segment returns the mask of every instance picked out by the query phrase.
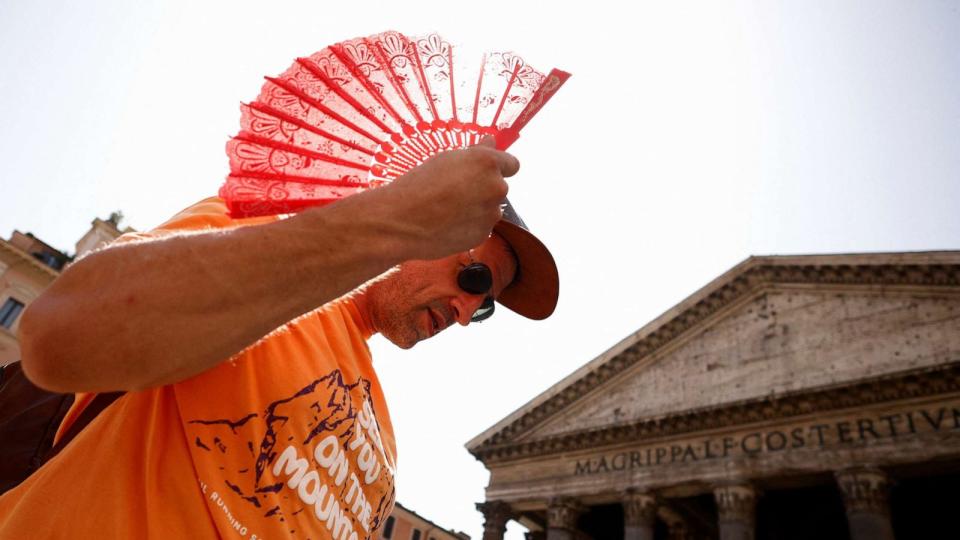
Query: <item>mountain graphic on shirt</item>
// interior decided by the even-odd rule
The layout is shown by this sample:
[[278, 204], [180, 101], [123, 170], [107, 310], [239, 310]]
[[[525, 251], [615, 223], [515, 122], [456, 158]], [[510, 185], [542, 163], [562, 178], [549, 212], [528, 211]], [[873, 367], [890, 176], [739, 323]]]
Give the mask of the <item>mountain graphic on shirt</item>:
[[[313, 447], [322, 439], [333, 433], [345, 448], [360, 427], [356, 419], [364, 400], [368, 399], [371, 382], [361, 377], [351, 385], [344, 381], [341, 372], [337, 369], [307, 385], [291, 396], [276, 400], [268, 405], [263, 412], [253, 412], [236, 419], [197, 419], [188, 422], [194, 445], [203, 451], [212, 453], [221, 462], [220, 473], [226, 488], [234, 492], [245, 502], [261, 511], [264, 517], [284, 521], [283, 512], [273, 496], [283, 490], [284, 482], [264, 473], [270, 470], [278, 456], [288, 446], [293, 445], [301, 449], [300, 455], [307, 456], [313, 468], [318, 466], [313, 459]], [[379, 500], [372, 500], [371, 530], [376, 530], [385, 518], [384, 512], [391, 508], [395, 492], [391, 481], [389, 492], [379, 494]], [[305, 510], [295, 496], [289, 499], [294, 506], [293, 514]], [[349, 486], [348, 482], [342, 486], [339, 498], [343, 498]], [[362, 397], [350, 393], [359, 388]]]

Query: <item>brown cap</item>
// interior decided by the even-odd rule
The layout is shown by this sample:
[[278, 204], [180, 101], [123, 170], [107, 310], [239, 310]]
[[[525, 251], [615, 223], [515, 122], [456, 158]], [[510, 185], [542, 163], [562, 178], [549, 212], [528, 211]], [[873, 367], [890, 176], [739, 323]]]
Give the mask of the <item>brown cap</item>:
[[500, 294], [497, 301], [509, 309], [530, 319], [541, 320], [550, 316], [556, 307], [559, 293], [559, 277], [555, 261], [546, 246], [532, 234], [509, 202], [505, 200], [502, 219], [495, 225], [493, 231], [499, 235], [509, 244], [517, 258], [518, 267], [516, 277]]

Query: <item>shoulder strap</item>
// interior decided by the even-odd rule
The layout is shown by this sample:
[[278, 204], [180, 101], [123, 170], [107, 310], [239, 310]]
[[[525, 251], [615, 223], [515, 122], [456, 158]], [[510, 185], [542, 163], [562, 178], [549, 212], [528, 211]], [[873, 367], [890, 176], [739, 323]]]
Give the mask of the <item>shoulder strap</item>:
[[108, 406], [126, 392], [116, 392], [100, 393], [96, 395], [88, 406], [82, 411], [78, 417], [64, 433], [60, 440], [54, 445], [44, 459], [44, 462], [48, 461], [54, 457], [71, 441], [91, 422]]

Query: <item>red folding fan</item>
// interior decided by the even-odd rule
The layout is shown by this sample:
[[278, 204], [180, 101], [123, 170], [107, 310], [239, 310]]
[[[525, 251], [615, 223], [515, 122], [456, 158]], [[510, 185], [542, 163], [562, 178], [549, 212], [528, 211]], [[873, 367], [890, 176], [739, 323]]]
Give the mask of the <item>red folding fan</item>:
[[517, 139], [520, 131], [570, 75], [554, 68], [546, 77], [511, 52], [492, 52], [465, 58], [465, 53], [436, 34], [411, 38], [393, 31], [334, 44], [306, 58], [300, 58], [279, 77], [268, 77], [256, 101], [242, 106], [241, 131], [227, 143], [231, 173], [219, 191], [234, 217], [288, 213], [323, 204], [389, 182], [439, 152], [471, 146], [488, 134], [495, 137], [499, 149], [506, 149]]

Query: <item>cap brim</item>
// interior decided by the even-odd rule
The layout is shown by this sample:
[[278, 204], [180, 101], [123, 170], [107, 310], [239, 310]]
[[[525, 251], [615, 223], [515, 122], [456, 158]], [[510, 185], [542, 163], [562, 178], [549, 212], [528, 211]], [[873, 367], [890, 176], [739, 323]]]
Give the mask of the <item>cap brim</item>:
[[559, 289], [559, 278], [556, 264], [549, 250], [530, 232], [508, 221], [500, 220], [492, 230], [509, 243], [518, 260], [518, 273], [513, 282], [500, 293], [497, 301], [514, 312], [534, 320], [541, 320], [550, 316], [554, 311], [558, 301]]

